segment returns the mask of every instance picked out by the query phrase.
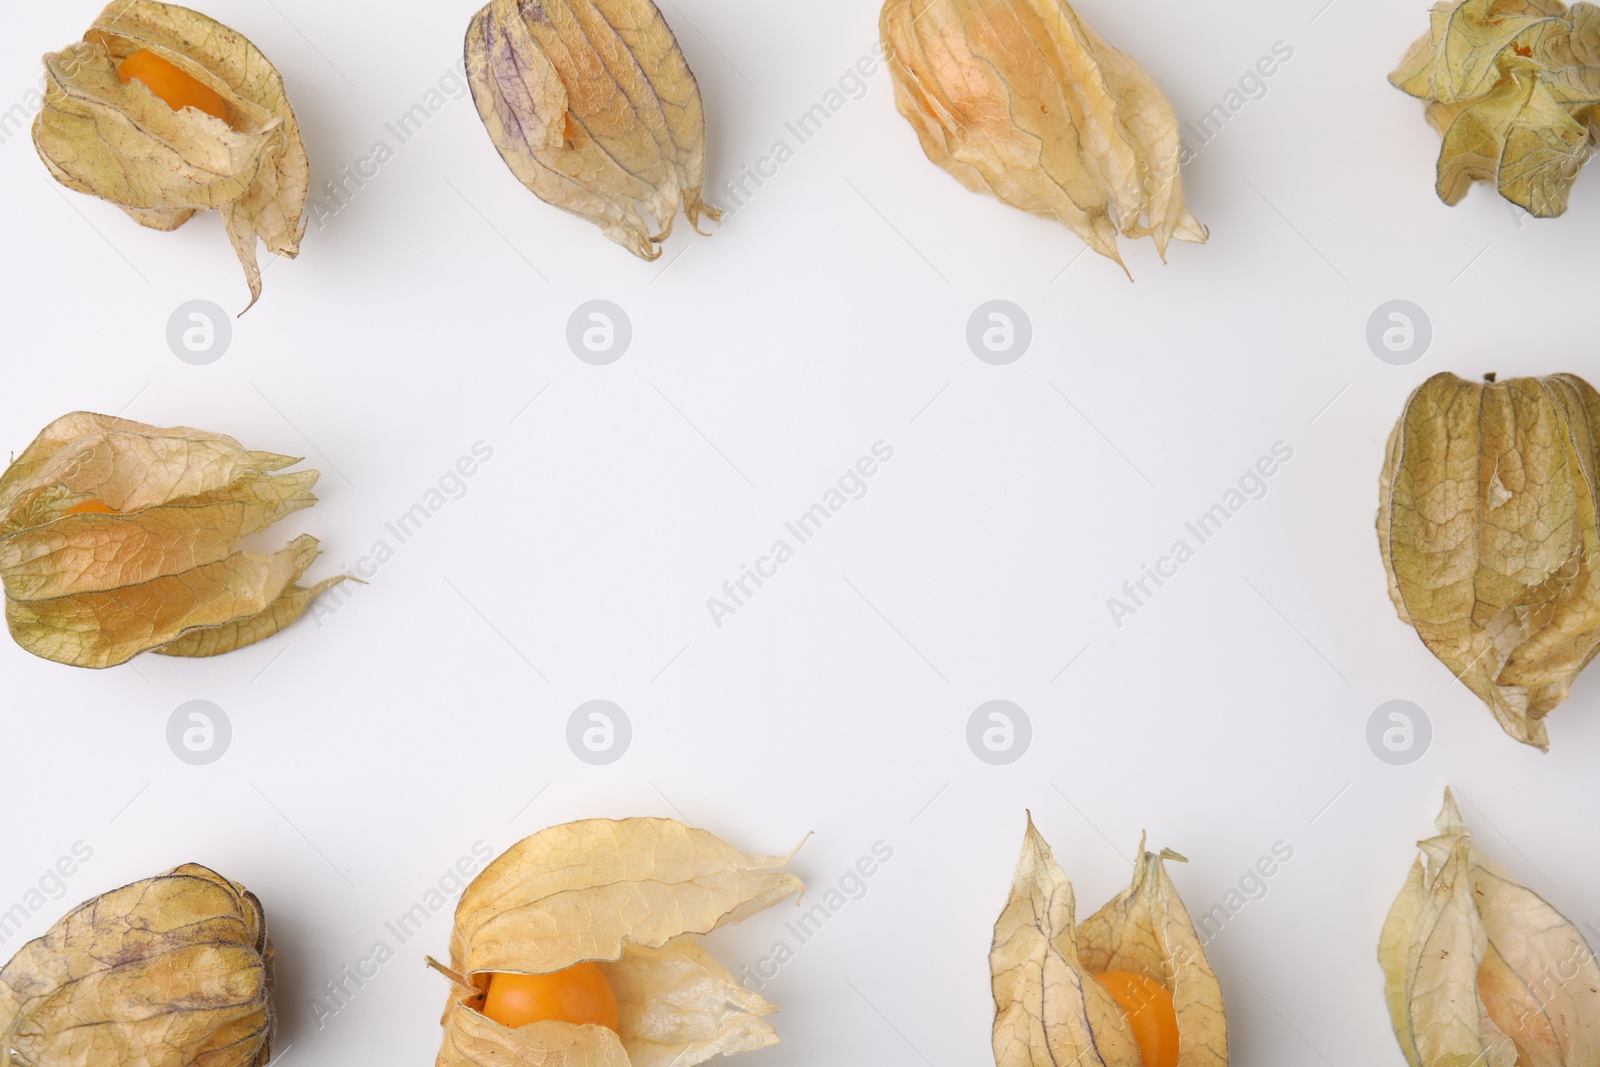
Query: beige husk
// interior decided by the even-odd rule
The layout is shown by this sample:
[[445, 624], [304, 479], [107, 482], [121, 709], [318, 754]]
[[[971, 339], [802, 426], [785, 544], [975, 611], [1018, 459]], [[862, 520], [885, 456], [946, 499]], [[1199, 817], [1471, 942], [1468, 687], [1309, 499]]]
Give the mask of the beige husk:
[[1391, 597], [1399, 613], [1437, 657], [1488, 706], [1507, 733], [1526, 744], [1548, 748], [1544, 717], [1567, 697], [1572, 682], [1600, 648], [1600, 587], [1595, 569], [1599, 556], [1600, 394], [1575, 374], [1478, 383], [1440, 372], [1413, 392], [1389, 439], [1382, 476], [1377, 531]]
[[[748, 990], [698, 944], [696, 937], [752, 915], [802, 890], [800, 880], [782, 870], [788, 859], [744, 854], [711, 834], [670, 820], [637, 818], [620, 820], [588, 820], [552, 827], [520, 842], [490, 864], [466, 890], [456, 910], [449, 972], [455, 981], [442, 1021], [445, 1032], [437, 1067], [688, 1067], [710, 1058], [773, 1045], [778, 1037], [765, 1019], [777, 1008]], [[490, 973], [550, 974], [589, 960], [598, 963], [619, 1001], [620, 1034], [602, 1026], [549, 1021], [510, 1029], [481, 1014], [482, 992]]]
[[1448, 205], [1458, 204], [1475, 181], [1493, 185], [1503, 197], [1537, 217], [1557, 217], [1566, 211], [1570, 187], [1595, 148], [1600, 125], [1600, 7], [1582, 1], [1569, 8], [1559, 0], [1447, 0], [1432, 7], [1430, 32], [1415, 42], [1390, 77], [1391, 84], [1426, 103], [1427, 119], [1444, 136], [1437, 167], [1436, 194]]
[[1179, 1028], [1179, 1067], [1225, 1067], [1229, 1059], [1221, 988], [1206, 959], [1203, 944], [1165, 869], [1165, 862], [1184, 858], [1168, 850], [1158, 854], [1141, 849], [1130, 886], [1089, 919], [1077, 924], [1073, 888], [1030, 818], [1010, 897], [996, 924], [989, 963], [996, 1011], [992, 1041], [996, 1067], [1141, 1067], [1141, 1057], [1114, 998], [1094, 977], [1114, 970], [1142, 974], [1158, 982], [1172, 995]]
[[[256, 245], [259, 239], [276, 255], [295, 257], [305, 229], [309, 168], [300, 132], [278, 71], [247, 38], [196, 11], [154, 0], [113, 0], [78, 43], [45, 57], [46, 101], [32, 128], [35, 145], [52, 175], [66, 187], [114, 202], [141, 224], [159, 230], [175, 230], [201, 209], [219, 210], [255, 302], [262, 292]], [[227, 103], [227, 121], [189, 107], [177, 112], [137, 80], [123, 84], [116, 69], [123, 58], [147, 49], [220, 94]]]
[[1096, 251], [1122, 264], [1116, 238], [1151, 236], [1164, 259], [1170, 239], [1204, 243], [1208, 233], [1184, 207], [1180, 169], [1181, 146], [1176, 115], [1153, 81], [1135, 61], [1106, 42], [1065, 0], [887, 0], [881, 12], [880, 30], [900, 112], [911, 122], [928, 157], [974, 191], [991, 193], [1009, 205], [1064, 223]]
[[203, 866], [191, 864], [99, 896], [71, 911], [41, 937], [23, 946], [0, 973], [0, 1067], [259, 1067], [269, 1060], [275, 1015], [272, 1000], [272, 952], [262, 908], [254, 895]]
[[1416, 860], [1383, 928], [1378, 953], [1385, 977], [1386, 998], [1397, 1038], [1411, 1067], [1591, 1067], [1600, 1062], [1600, 966], [1578, 930], [1550, 905], [1487, 858], [1475, 844], [1448, 789], [1435, 837], [1417, 843], [1424, 856]]
[[705, 164], [705, 118], [698, 85], [670, 29], [651, 0], [544, 0], [537, 4], [493, 0], [473, 17], [466, 39], [466, 65], [476, 106], [493, 142], [516, 177], [539, 198], [596, 224], [610, 238], [645, 260], [657, 259], [681, 209], [698, 232], [700, 216], [718, 219], [721, 214], [702, 200]]
[[[0, 476], [0, 580], [4, 583], [7, 626], [17, 643], [35, 655], [72, 666], [102, 668], [120, 664], [145, 651], [192, 657], [219, 655], [270, 637], [300, 617], [316, 596], [345, 578], [340, 575], [309, 589], [296, 584], [320, 553], [316, 538], [300, 536], [274, 555], [237, 551], [240, 541], [313, 502], [317, 471], [280, 473], [299, 459], [248, 450], [229, 437], [185, 428], [163, 429], [108, 416], [77, 412], [54, 421]], [[104, 505], [118, 514], [66, 513], [89, 502]]]

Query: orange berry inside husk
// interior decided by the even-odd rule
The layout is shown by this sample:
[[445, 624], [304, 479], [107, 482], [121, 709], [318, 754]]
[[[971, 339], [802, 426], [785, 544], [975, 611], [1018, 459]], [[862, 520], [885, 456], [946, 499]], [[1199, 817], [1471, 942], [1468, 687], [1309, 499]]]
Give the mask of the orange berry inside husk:
[[496, 972], [490, 974], [481, 1014], [510, 1029], [542, 1021], [560, 1021], [579, 1025], [590, 1024], [604, 1026], [616, 1032], [619, 1027], [618, 1004], [613, 990], [600, 968], [594, 962], [585, 962], [555, 973], [536, 975]]
[[89, 500], [76, 505], [63, 512], [63, 517], [68, 516], [88, 514], [95, 514], [118, 515], [123, 513], [98, 500]]
[[1124, 1011], [1130, 1031], [1139, 1049], [1144, 1067], [1177, 1067], [1179, 1048], [1179, 1032], [1173, 999], [1169, 991], [1147, 975], [1124, 972], [1109, 972], [1095, 977]]
[[228, 121], [227, 103], [221, 95], [180, 68], [148, 49], [142, 49], [133, 53], [121, 62], [118, 69], [119, 76], [125, 84], [137, 79], [176, 112], [191, 107], [223, 120]]

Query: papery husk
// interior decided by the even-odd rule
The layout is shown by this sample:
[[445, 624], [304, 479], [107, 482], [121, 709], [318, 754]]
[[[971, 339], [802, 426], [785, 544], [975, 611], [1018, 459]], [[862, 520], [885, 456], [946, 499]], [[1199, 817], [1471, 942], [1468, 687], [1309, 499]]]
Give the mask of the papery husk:
[[1487, 858], [1475, 844], [1448, 789], [1434, 838], [1418, 842], [1421, 852], [1385, 922], [1379, 947], [1390, 1017], [1410, 1067], [1591, 1067], [1600, 1062], [1600, 967], [1577, 928], [1540, 897]]
[[[247, 450], [230, 437], [185, 428], [163, 429], [108, 416], [77, 412], [54, 421], [0, 476], [0, 578], [5, 588], [7, 624], [15, 641], [34, 655], [73, 666], [99, 668], [118, 665], [147, 650], [178, 656], [212, 656], [263, 640], [298, 619], [317, 595], [344, 579], [341, 575], [307, 589], [296, 584], [320, 553], [317, 539], [303, 535], [270, 556], [237, 550], [241, 540], [314, 503], [317, 471], [286, 472], [297, 458]], [[90, 500], [102, 503], [122, 514], [65, 514]]]
[[1142, 1067], [1142, 1058], [1117, 1003], [1094, 976], [1117, 970], [1146, 975], [1172, 994], [1179, 1027], [1179, 1067], [1225, 1067], [1229, 1060], [1221, 988], [1205, 957], [1203, 944], [1164, 867], [1165, 862], [1184, 858], [1168, 850], [1158, 854], [1141, 849], [1130, 886], [1082, 924], [1075, 923], [1075, 892], [1030, 817], [1010, 897], [996, 924], [989, 962], [996, 1010], [992, 1041], [996, 1067]]
[[476, 106], [495, 146], [517, 178], [539, 198], [598, 225], [607, 236], [647, 261], [657, 259], [681, 209], [698, 232], [701, 215], [718, 220], [720, 212], [702, 200], [705, 165], [705, 118], [698, 85], [669, 27], [651, 0], [493, 0], [473, 17], [466, 39], [466, 65]]
[[[523, 840], [495, 860], [469, 885], [457, 907], [451, 947], [453, 977], [465, 984], [452, 991], [442, 1021], [445, 1031], [437, 1067], [688, 1067], [720, 1054], [732, 1054], [776, 1044], [778, 1036], [764, 1019], [777, 1008], [745, 988], [696, 942], [696, 937], [759, 912], [802, 890], [800, 880], [782, 870], [788, 859], [744, 854], [712, 834], [667, 819], [584, 820], [550, 828]], [[620, 1034], [605, 1027], [551, 1021], [510, 1029], [481, 1015], [482, 991], [491, 973], [551, 974], [587, 961], [596, 962], [612, 986], [619, 1003]]]
[[258, 1067], [269, 1061], [274, 1027], [272, 950], [261, 905], [254, 895], [203, 866], [191, 864], [105, 894], [75, 908], [41, 937], [25, 945], [0, 972], [0, 1067]]
[[1098, 252], [1122, 265], [1116, 238], [1152, 236], [1163, 259], [1171, 239], [1201, 243], [1209, 235], [1184, 206], [1180, 168], [1181, 143], [1176, 115], [1151, 78], [1127, 55], [1111, 46], [1063, 0], [887, 0], [881, 12], [880, 27], [899, 111], [911, 122], [928, 157], [974, 191], [990, 193], [1010, 205], [1065, 224]]
[[[306, 226], [305, 206], [309, 190], [309, 168], [301, 134], [278, 71], [246, 37], [196, 11], [152, 0], [113, 0], [78, 43], [45, 57], [46, 100], [33, 125], [34, 143], [52, 175], [66, 187], [117, 203], [140, 224], [163, 231], [178, 228], [198, 210], [219, 210], [255, 302], [262, 292], [257, 240], [278, 256], [296, 257]], [[137, 80], [124, 84], [116, 72], [121, 59], [146, 48], [220, 94], [228, 104], [228, 122], [190, 107], [176, 112]]]
[[1600, 7], [1584, 1], [1569, 8], [1559, 0], [1447, 0], [1432, 8], [1430, 32], [1414, 43], [1389, 79], [1399, 89], [1426, 102], [1429, 121], [1443, 136], [1437, 171], [1437, 194], [1445, 204], [1456, 205], [1476, 181], [1493, 185], [1503, 197], [1537, 217], [1557, 217], [1566, 211], [1570, 189], [1581, 167], [1595, 151], [1600, 101]]
[[1600, 584], [1595, 579], [1600, 550], [1600, 515], [1596, 502], [1600, 457], [1600, 394], [1575, 374], [1475, 383], [1441, 372], [1413, 392], [1389, 440], [1380, 486], [1378, 536], [1392, 599], [1403, 621], [1414, 627], [1430, 651], [1490, 707], [1501, 726], [1519, 741], [1547, 750], [1546, 714], [1566, 699], [1573, 680], [1600, 649]]

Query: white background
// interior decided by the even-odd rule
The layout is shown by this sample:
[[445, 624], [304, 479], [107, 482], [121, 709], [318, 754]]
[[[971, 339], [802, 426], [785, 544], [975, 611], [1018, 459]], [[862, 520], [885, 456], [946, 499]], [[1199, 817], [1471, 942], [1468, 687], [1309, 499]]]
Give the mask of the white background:
[[[308, 233], [300, 260], [275, 263], [224, 359], [206, 368], [180, 363], [164, 341], [168, 315], [191, 298], [240, 309], [247, 293], [215, 216], [163, 235], [51, 183], [24, 135], [0, 145], [4, 363], [0, 447], [19, 451], [50, 419], [79, 408], [228, 432], [254, 448], [301, 454], [322, 471], [321, 503], [271, 533], [314, 532], [328, 550], [313, 578], [351, 566], [479, 440], [495, 458], [338, 613], [228, 657], [81, 673], [0, 648], [6, 766], [0, 908], [10, 908], [79, 840], [94, 856], [24, 932], [34, 937], [77, 900], [193, 859], [259, 891], [279, 950], [284, 1063], [431, 1063], [447, 986], [420, 958], [448, 951], [445, 913], [319, 1030], [309, 997], [369, 948], [461, 856], [575, 817], [648, 814], [686, 818], [752, 851], [782, 852], [813, 830], [796, 868], [820, 891], [881, 840], [895, 857], [767, 986], [784, 1043], [744, 1062], [969, 1065], [990, 1059], [987, 950], [1030, 807], [1090, 912], [1124, 884], [1141, 830], [1192, 859], [1173, 874], [1192, 911], [1207, 911], [1279, 840], [1295, 855], [1211, 943], [1237, 1064], [1399, 1064], [1374, 953], [1381, 922], [1450, 781], [1485, 848], [1578, 923], [1600, 918], [1592, 756], [1600, 747], [1600, 676], [1585, 677], [1552, 719], [1550, 756], [1512, 743], [1389, 606], [1372, 528], [1382, 444], [1406, 394], [1431, 372], [1597, 373], [1591, 350], [1599, 183], [1585, 175], [1563, 220], [1525, 223], [1486, 189], [1448, 210], [1432, 194], [1436, 135], [1384, 75], [1427, 23], [1426, 4], [1370, 0], [1084, 3], [1081, 11], [1150, 70], [1184, 119], [1199, 118], [1280, 40], [1294, 56], [1185, 171], [1191, 208], [1213, 231], [1209, 246], [1125, 246], [1135, 284], [1063, 229], [970, 193], [924, 159], [881, 73], [711, 238], [680, 226], [659, 263], [646, 265], [522, 189], [495, 154], [469, 100], [450, 101], [342, 211]], [[456, 63], [473, 4], [215, 0], [208, 12], [252, 37], [284, 72], [320, 186], [359, 158]], [[875, 43], [877, 11], [867, 2], [663, 4], [702, 86], [710, 119], [708, 196], [759, 158]], [[1105, 602], [1279, 440], [1294, 458], [1139, 614], [1114, 627]], [[705, 603], [881, 439], [895, 457], [744, 609], [715, 628]], [[77, 38], [96, 12], [84, 3], [13, 5], [0, 49], [0, 109], [37, 85], [39, 55]], [[592, 698], [616, 700], [633, 718], [633, 749], [610, 768], [580, 764], [564, 743], [568, 714]], [[1018, 702], [1034, 722], [1033, 749], [1009, 768], [981, 764], [964, 740], [968, 715], [995, 697]], [[994, 297], [1016, 301], [1033, 319], [1033, 349], [1009, 368], [980, 363], [964, 340], [968, 315]], [[580, 363], [564, 343], [568, 315], [595, 297], [621, 304], [635, 328], [631, 351], [609, 368]], [[1372, 310], [1399, 297], [1427, 309], [1435, 343], [1413, 367], [1381, 364], [1364, 340]], [[1397, 697], [1425, 707], [1436, 736], [1420, 763], [1386, 766], [1364, 739], [1372, 710]], [[222, 705], [235, 735], [221, 762], [193, 768], [167, 749], [167, 717], [191, 698]], [[786, 905], [711, 939], [735, 971], [765, 955], [795, 913]]]

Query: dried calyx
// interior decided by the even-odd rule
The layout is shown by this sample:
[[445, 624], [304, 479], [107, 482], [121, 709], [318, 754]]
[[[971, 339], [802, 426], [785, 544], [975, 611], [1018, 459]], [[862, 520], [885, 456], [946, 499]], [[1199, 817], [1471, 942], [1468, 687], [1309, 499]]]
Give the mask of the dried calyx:
[[1378, 538], [1393, 604], [1430, 650], [1489, 707], [1505, 731], [1523, 743], [1548, 748], [1545, 715], [1567, 698], [1571, 684], [1600, 648], [1600, 393], [1574, 374], [1470, 382], [1447, 372], [1431, 377], [1411, 395], [1390, 437], [1380, 484]]
[[214, 656], [263, 640], [297, 620], [319, 594], [345, 578], [340, 575], [309, 589], [296, 584], [320, 553], [317, 539], [303, 535], [270, 556], [238, 550], [239, 542], [312, 503], [317, 471], [285, 472], [298, 459], [248, 450], [230, 437], [186, 428], [164, 429], [103, 415], [76, 413], [54, 421], [0, 476], [0, 580], [4, 584], [6, 622], [15, 641], [34, 655], [76, 667], [101, 668], [118, 665], [145, 651], [188, 657]]
[[1165, 862], [1183, 858], [1168, 850], [1158, 854], [1141, 849], [1130, 886], [1083, 923], [1076, 923], [1074, 890], [1030, 818], [1010, 897], [996, 924], [990, 960], [996, 1014], [992, 1041], [997, 1067], [1044, 1067], [1051, 1064], [1074, 1064], [1080, 1067], [1226, 1067], [1228, 1052], [1221, 988], [1206, 959], [1202, 942], [1166, 871]]
[[465, 891], [456, 912], [449, 967], [432, 962], [455, 983], [442, 1020], [445, 1032], [437, 1067], [689, 1067], [714, 1057], [776, 1044], [777, 1035], [765, 1018], [777, 1008], [743, 986], [697, 942], [699, 936], [762, 910], [801, 890], [800, 880], [782, 870], [787, 859], [744, 854], [708, 832], [663, 819], [585, 820], [547, 829], [515, 845], [486, 868]]
[[104, 1067], [115, 1064], [143, 1067], [261, 1067], [269, 1060], [274, 1026], [272, 950], [261, 905], [252, 893], [202, 866], [191, 864], [99, 896], [73, 910], [41, 937], [23, 946], [0, 972], [0, 1067]]
[[1432, 8], [1430, 32], [1415, 42], [1389, 79], [1395, 86], [1426, 103], [1426, 119], [1444, 137], [1437, 167], [1437, 194], [1448, 205], [1458, 204], [1475, 181], [1494, 186], [1503, 197], [1537, 217], [1557, 217], [1566, 211], [1569, 191], [1581, 168], [1594, 152], [1600, 132], [1600, 7], [1584, 1], [1568, 7], [1559, 0], [1447, 0]]
[[1208, 233], [1185, 208], [1179, 169], [1182, 148], [1175, 113], [1153, 81], [1135, 61], [1106, 42], [1065, 0], [886, 0], [879, 22], [899, 110], [912, 124], [928, 157], [974, 191], [990, 193], [1010, 205], [1064, 223], [1099, 253], [1121, 264], [1117, 237], [1151, 237], [1164, 259], [1170, 240], [1205, 242]]
[[493, 0], [473, 17], [466, 39], [466, 65], [476, 106], [495, 146], [517, 178], [539, 198], [598, 225], [607, 236], [645, 260], [657, 259], [681, 209], [697, 231], [701, 215], [717, 220], [721, 214], [702, 200], [705, 164], [705, 119], [699, 88], [670, 28], [651, 0]]
[[299, 129], [278, 72], [253, 44], [237, 32], [185, 7], [149, 0], [115, 0], [78, 42], [46, 57], [46, 101], [34, 124], [34, 145], [53, 176], [66, 187], [114, 202], [141, 224], [159, 230], [175, 230], [201, 210], [218, 210], [246, 276], [254, 303], [262, 290], [256, 243], [261, 240], [274, 255], [295, 257], [305, 229], [309, 168]]
[[1421, 852], [1386, 920], [1378, 949], [1395, 1034], [1411, 1067], [1587, 1067], [1600, 1062], [1600, 965], [1576, 927], [1544, 900], [1485, 856], [1476, 846], [1451, 793], [1447, 789], [1435, 837], [1417, 843]]

